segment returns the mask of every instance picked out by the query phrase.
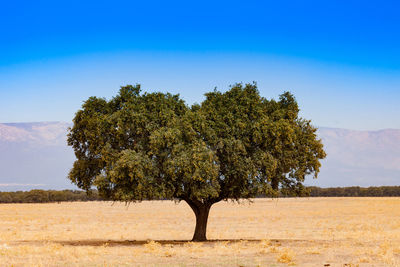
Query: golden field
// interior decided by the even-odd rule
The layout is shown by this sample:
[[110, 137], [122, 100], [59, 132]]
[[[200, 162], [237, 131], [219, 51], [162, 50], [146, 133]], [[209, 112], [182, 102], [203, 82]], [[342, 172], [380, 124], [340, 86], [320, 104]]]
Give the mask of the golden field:
[[147, 201], [126, 206], [122, 203], [100, 202], [82, 202], [54, 204], [0, 204], [0, 266], [289, 266], [400, 266], [400, 198], [291, 198], [289, 199], [257, 199], [252, 203], [245, 201], [240, 204], [228, 202], [217, 203], [211, 208], [207, 237], [212, 241], [201, 243], [186, 242], [192, 238], [195, 220], [193, 213], [185, 202], [177, 204], [172, 201]]

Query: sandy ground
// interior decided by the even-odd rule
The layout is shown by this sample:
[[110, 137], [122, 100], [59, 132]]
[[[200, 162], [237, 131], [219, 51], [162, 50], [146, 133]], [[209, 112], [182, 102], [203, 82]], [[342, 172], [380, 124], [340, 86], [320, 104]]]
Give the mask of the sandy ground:
[[100, 202], [82, 202], [54, 204], [0, 204], [0, 266], [261, 266], [400, 266], [400, 198], [294, 198], [292, 199], [257, 199], [252, 203], [245, 201], [241, 204], [223, 202], [215, 204], [211, 209], [208, 228], [209, 242], [198, 243], [188, 242], [192, 236], [194, 228], [194, 215], [186, 203], [182, 202], [177, 204], [172, 201], [147, 201], [126, 206], [122, 203]]

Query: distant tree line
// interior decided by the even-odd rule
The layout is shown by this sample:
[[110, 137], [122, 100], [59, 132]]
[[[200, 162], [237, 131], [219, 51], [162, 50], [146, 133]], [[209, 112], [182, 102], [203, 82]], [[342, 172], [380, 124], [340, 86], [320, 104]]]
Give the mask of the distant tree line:
[[64, 190], [60, 191], [54, 190], [31, 190], [29, 191], [3, 192], [0, 192], [0, 203], [44, 203], [55, 202], [78, 201], [97, 201], [101, 199], [96, 191], [91, 191], [89, 195], [85, 191], [77, 190]]
[[400, 186], [391, 186], [369, 187], [363, 187], [354, 186], [350, 187], [334, 187], [328, 188], [312, 187], [308, 187], [310, 197], [389, 197], [400, 196]]
[[[0, 203], [43, 203], [77, 201], [101, 201], [103, 200], [95, 189], [88, 194], [84, 191], [78, 190], [64, 190], [60, 191], [54, 190], [29, 190], [31, 191], [0, 192]], [[400, 196], [400, 186], [391, 186], [369, 187], [366, 188], [362, 187], [355, 186], [351, 187], [335, 187], [329, 188], [311, 187], [307, 187], [302, 196], [317, 197], [391, 197]], [[282, 191], [279, 197], [286, 197], [291, 196]], [[269, 196], [258, 196], [261, 197], [277, 197], [275, 196]]]

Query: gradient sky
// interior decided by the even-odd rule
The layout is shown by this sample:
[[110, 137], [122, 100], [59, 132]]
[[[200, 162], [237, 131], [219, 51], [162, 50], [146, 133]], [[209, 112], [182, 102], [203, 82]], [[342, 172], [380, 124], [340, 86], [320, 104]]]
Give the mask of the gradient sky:
[[109, 98], [116, 94], [120, 85], [141, 83], [145, 91], [167, 91], [179, 94], [190, 104], [204, 100], [203, 94], [216, 86], [222, 91], [235, 82], [257, 82], [261, 94], [268, 98], [277, 98], [285, 89], [294, 93], [300, 105], [301, 115], [320, 126], [367, 130], [390, 128], [400, 128], [400, 4], [392, 1], [230, 1], [18, 1], [0, 2], [0, 122], [64, 121], [70, 122], [84, 100], [93, 95]]

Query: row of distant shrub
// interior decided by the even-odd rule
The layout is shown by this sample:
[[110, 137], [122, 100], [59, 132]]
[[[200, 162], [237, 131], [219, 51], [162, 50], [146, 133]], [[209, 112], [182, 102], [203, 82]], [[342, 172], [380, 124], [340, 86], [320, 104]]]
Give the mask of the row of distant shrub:
[[[102, 199], [95, 190], [88, 194], [84, 191], [76, 190], [64, 190], [60, 191], [54, 190], [33, 190], [29, 191], [5, 192], [0, 192], [0, 203], [43, 203], [56, 202], [79, 201], [101, 201]], [[309, 193], [308, 196], [313, 197], [367, 197], [400, 196], [400, 186], [392, 186], [370, 187], [365, 188], [356, 186], [354, 187], [336, 187], [330, 188], [310, 187], [306, 188]]]
[[6, 192], [0, 192], [0, 203], [42, 203], [55, 202], [78, 201], [96, 201], [101, 199], [97, 193], [97, 191], [93, 191], [88, 195], [85, 191], [75, 190], [64, 190], [60, 191], [54, 190], [32, 190], [28, 191]]
[[336, 187], [328, 188], [312, 187], [308, 187], [309, 192], [309, 196], [314, 197], [385, 197], [383, 196], [389, 197], [400, 196], [400, 186], [391, 186], [369, 187], [362, 187], [355, 186], [351, 187]]

